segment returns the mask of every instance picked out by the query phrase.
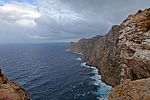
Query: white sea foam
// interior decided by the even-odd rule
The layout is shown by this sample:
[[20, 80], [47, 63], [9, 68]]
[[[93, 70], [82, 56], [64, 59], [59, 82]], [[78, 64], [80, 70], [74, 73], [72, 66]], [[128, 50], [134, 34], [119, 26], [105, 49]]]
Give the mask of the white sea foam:
[[79, 58], [76, 58], [76, 60], [81, 61], [81, 60], [80, 56]]
[[76, 54], [82, 55], [82, 53], [80, 52], [72, 52]]
[[81, 66], [86, 67], [86, 63], [81, 63]]
[[[108, 93], [112, 87], [104, 83], [101, 79], [101, 75], [99, 73], [97, 68], [92, 66], [92, 67], [86, 65], [86, 62], [83, 63], [81, 63], [81, 66], [88, 67], [86, 68], [91, 68], [92, 69], [92, 73], [96, 74], [95, 75], [90, 77], [92, 80], [93, 78], [93, 83], [96, 87], [97, 85], [97, 91], [95, 92], [94, 93], [98, 96], [100, 97], [97, 97], [98, 100], [107, 100], [107, 97]], [[100, 95], [100, 93], [101, 94], [101, 98]]]
[[[80, 52], [72, 52], [79, 55], [84, 55]], [[70, 52], [70, 50], [68, 49], [65, 50], [68, 52]]]

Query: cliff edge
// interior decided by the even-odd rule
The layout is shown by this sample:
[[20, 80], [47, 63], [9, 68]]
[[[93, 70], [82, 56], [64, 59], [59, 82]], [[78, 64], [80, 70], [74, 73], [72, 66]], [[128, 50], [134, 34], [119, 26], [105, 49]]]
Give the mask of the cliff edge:
[[19, 85], [14, 82], [9, 81], [6, 76], [2, 73], [0, 71], [0, 100], [30, 100], [28, 95], [26, 91], [19, 86]]
[[[109, 96], [109, 100], [150, 100], [150, 46], [150, 7], [149, 9], [145, 9], [144, 11], [139, 10], [136, 14], [129, 15], [128, 18], [123, 21], [120, 25], [116, 25], [112, 26], [111, 30], [105, 35], [103, 36], [96, 36], [89, 39], [82, 39], [77, 42], [74, 42], [70, 43], [70, 47], [69, 50], [73, 52], [78, 52], [82, 53], [82, 59], [86, 61], [90, 65], [95, 66], [99, 69], [102, 76], [102, 80], [108, 84], [115, 86], [111, 91]], [[127, 81], [130, 80], [132, 81]]]

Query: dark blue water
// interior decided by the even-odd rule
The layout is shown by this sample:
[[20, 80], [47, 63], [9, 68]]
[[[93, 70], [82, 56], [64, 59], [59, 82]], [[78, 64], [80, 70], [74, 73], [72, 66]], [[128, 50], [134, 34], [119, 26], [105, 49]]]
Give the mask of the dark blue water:
[[0, 65], [2, 65], [2, 69], [7, 76], [10, 80], [18, 82], [21, 86], [27, 90], [32, 100], [96, 100], [100, 99], [101, 100], [106, 99], [108, 92], [110, 89], [110, 87], [104, 84], [100, 79], [100, 75], [98, 75], [98, 71], [96, 68], [92, 67], [91, 68], [85, 65], [86, 64], [79, 59], [80, 55], [72, 53], [67, 51], [68, 45], [67, 43], [54, 43], [52, 44], [1, 44], [0, 47]]

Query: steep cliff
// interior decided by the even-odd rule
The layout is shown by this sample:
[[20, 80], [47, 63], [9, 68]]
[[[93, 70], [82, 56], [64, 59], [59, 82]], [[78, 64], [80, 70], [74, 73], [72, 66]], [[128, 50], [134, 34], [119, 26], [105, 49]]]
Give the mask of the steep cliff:
[[19, 86], [19, 85], [14, 82], [9, 81], [5, 76], [5, 75], [0, 72], [0, 100], [30, 100], [28, 95], [26, 91]]
[[123, 81], [126, 79], [130, 79], [134, 80], [139, 79], [146, 78], [150, 77], [150, 9], [147, 9], [143, 11], [138, 10], [140, 11], [134, 15], [130, 15], [121, 25], [121, 29], [119, 32], [118, 42], [118, 46], [120, 51], [121, 65], [121, 81]]
[[100, 36], [98, 35], [92, 38], [88, 39], [82, 39], [77, 42], [78, 43], [72, 42], [71, 41], [70, 46], [69, 50], [73, 52], [79, 52], [83, 54], [82, 57], [82, 59], [86, 61], [90, 65], [96, 66], [100, 71], [102, 76], [102, 80], [103, 80], [108, 84], [110, 84], [114, 86], [118, 84], [119, 84], [120, 72], [121, 68], [119, 66], [119, 53], [118, 48], [116, 43], [118, 35], [119, 35], [119, 31], [120, 27], [118, 25], [114, 25], [108, 33], [109, 34], [103, 35], [105, 36]]
[[100, 71], [102, 76], [102, 80], [111, 85], [114, 86], [123, 82], [127, 79], [135, 80], [150, 77], [150, 9], [146, 9], [143, 11], [139, 10], [138, 13], [137, 13], [133, 15], [129, 15], [127, 19], [122, 22], [119, 26], [115, 25], [111, 28], [111, 29], [106, 35], [102, 36], [96, 36], [92, 38], [88, 39], [82, 39], [77, 42], [78, 43], [72, 42], [70, 46], [69, 50], [73, 52], [79, 52], [83, 54], [82, 57], [83, 60], [87, 61], [89, 65], [92, 65], [97, 67]]

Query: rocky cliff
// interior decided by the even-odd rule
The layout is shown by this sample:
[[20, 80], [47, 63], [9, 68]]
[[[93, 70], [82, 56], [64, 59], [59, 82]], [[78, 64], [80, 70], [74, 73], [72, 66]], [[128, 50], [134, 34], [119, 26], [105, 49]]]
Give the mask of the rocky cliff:
[[[114, 25], [111, 29], [106, 35], [102, 36], [96, 36], [92, 38], [88, 39], [82, 39], [77, 42], [72, 42], [71, 41], [69, 50], [73, 52], [78, 52], [82, 53], [82, 59], [86, 61], [90, 65], [96, 66], [100, 71], [102, 76], [102, 80], [106, 82], [106, 83], [116, 87], [112, 89], [109, 95], [108, 99], [111, 100], [150, 100], [150, 7], [149, 9], [145, 9], [144, 11], [139, 10], [136, 14], [130, 15], [118, 26], [119, 25]], [[120, 85], [117, 84], [122, 84]]]
[[82, 57], [83, 60], [87, 61], [89, 65], [92, 65], [97, 67], [100, 71], [102, 76], [102, 80], [111, 85], [114, 86], [124, 82], [127, 79], [135, 80], [145, 78], [149, 78], [150, 76], [150, 9], [146, 9], [143, 11], [139, 10], [136, 14], [130, 15], [118, 26], [119, 25], [114, 25], [111, 29], [106, 35], [102, 36], [96, 36], [92, 38], [88, 39], [82, 39], [77, 42], [78, 43], [72, 42], [70, 46], [69, 50], [73, 52], [79, 52], [83, 54]]
[[30, 100], [28, 95], [26, 91], [19, 86], [19, 85], [14, 82], [9, 81], [5, 75], [0, 72], [0, 100]]
[[150, 77], [150, 9], [147, 9], [143, 11], [140, 11], [134, 15], [130, 15], [121, 25], [121, 30], [119, 31], [118, 44], [120, 52], [121, 64], [120, 62], [121, 68], [121, 81], [123, 81], [126, 79], [130, 79], [134, 80], [139, 79], [146, 78]]
[[142, 79], [134, 81], [127, 80], [122, 84], [119, 85], [112, 89], [108, 97], [108, 100], [150, 100], [150, 78], [146, 78], [148, 79]]
[[117, 44], [116, 45], [116, 40], [119, 34], [118, 32], [120, 28], [118, 25], [114, 25], [108, 33], [104, 36], [100, 36], [98, 35], [92, 38], [88, 39], [82, 39], [80, 40], [76, 43], [72, 42], [70, 45], [70, 51], [77, 52], [79, 52], [83, 54], [82, 57], [83, 60], [87, 61], [89, 65], [92, 65], [97, 67], [100, 71], [102, 76], [102, 80], [103, 80], [108, 84], [110, 84], [114, 86], [118, 84], [119, 84], [119, 80], [118, 80], [120, 76], [119, 77], [120, 71], [119, 65], [118, 61], [119, 59]]

